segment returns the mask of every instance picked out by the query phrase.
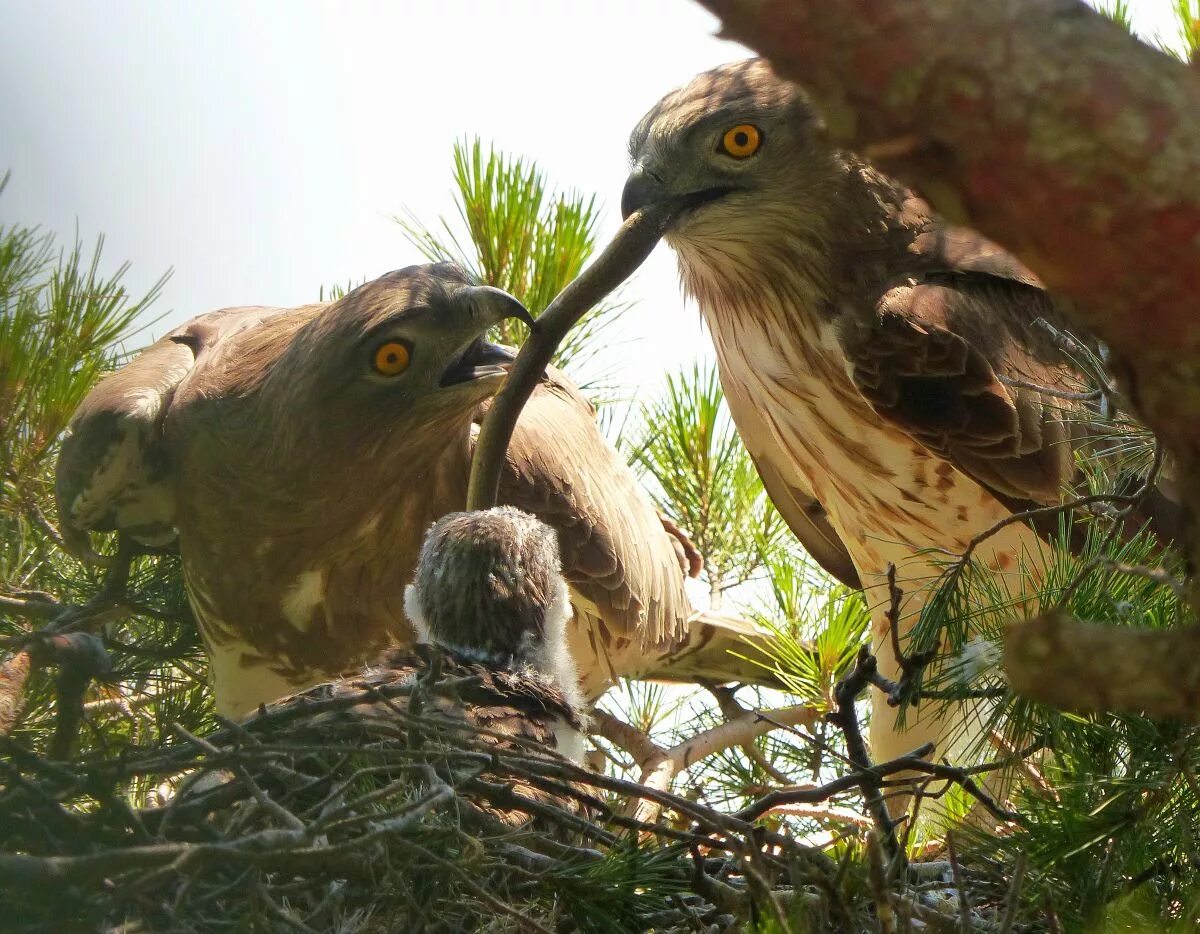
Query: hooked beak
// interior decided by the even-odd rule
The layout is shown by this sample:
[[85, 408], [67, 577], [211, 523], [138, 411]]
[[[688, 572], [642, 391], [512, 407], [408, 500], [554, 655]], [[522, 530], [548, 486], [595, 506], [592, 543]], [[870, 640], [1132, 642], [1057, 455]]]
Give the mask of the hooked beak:
[[455, 303], [460, 303], [470, 310], [476, 335], [458, 355], [442, 374], [439, 384], [444, 387], [504, 376], [515, 357], [509, 349], [487, 342], [483, 336], [487, 329], [508, 318], [520, 319], [532, 330], [536, 330], [536, 321], [522, 303], [504, 291], [490, 286], [467, 286], [455, 294]]
[[499, 289], [488, 286], [467, 286], [455, 298], [464, 301], [483, 319], [489, 327], [507, 318], [515, 318], [521, 320], [532, 330], [536, 330], [536, 321], [523, 304], [514, 297]]
[[621, 204], [622, 220], [627, 219], [636, 211], [646, 206], [663, 200], [666, 196], [666, 190], [660, 178], [650, 172], [642, 165], [638, 163], [628, 177], [622, 193]]
[[691, 210], [705, 203], [716, 200], [736, 189], [733, 185], [715, 186], [678, 196], [671, 195], [660, 177], [647, 169], [639, 162], [628, 177], [622, 193], [621, 208], [623, 220], [628, 219], [635, 212], [650, 205], [672, 200], [676, 202], [678, 212], [676, 219]]
[[467, 347], [442, 374], [439, 384], [442, 388], [506, 375], [511, 364], [515, 359], [515, 355], [507, 348], [490, 343], [479, 337], [472, 341]]

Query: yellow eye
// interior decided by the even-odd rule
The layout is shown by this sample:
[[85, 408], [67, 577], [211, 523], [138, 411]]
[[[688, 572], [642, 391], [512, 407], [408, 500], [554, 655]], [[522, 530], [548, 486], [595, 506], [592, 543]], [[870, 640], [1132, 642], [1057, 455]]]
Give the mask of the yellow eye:
[[375, 350], [373, 362], [375, 370], [383, 376], [395, 376], [401, 374], [407, 369], [410, 359], [410, 353], [408, 348], [405, 344], [395, 341], [390, 341], [382, 344]]
[[735, 158], [742, 159], [747, 158], [755, 154], [761, 146], [761, 133], [755, 126], [748, 124], [741, 124], [726, 131], [722, 139], [722, 148], [725, 153]]

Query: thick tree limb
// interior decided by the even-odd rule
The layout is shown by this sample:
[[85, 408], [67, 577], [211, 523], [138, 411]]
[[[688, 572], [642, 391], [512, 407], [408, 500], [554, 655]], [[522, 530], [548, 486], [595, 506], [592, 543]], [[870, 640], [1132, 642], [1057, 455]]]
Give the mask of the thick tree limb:
[[1013, 688], [1026, 696], [1067, 709], [1085, 712], [1116, 710], [1159, 716], [1195, 717], [1200, 709], [1200, 631], [1194, 628], [1165, 631], [1149, 631], [1085, 625], [1065, 614], [1053, 613], [1036, 620], [1010, 626], [1006, 637], [1004, 663]]
[[1182, 441], [1193, 455], [1200, 452], [1200, 332], [1193, 324], [1200, 287], [1200, 83], [1188, 67], [1138, 41], [1078, 0], [936, 0], [918, 4], [897, 0], [700, 0], [723, 19], [724, 33], [767, 55], [781, 73], [810, 87], [827, 117], [831, 136], [913, 186], [953, 220], [968, 223], [1016, 252], [1056, 292], [1075, 301], [1074, 315], [1115, 347], [1134, 367], [1139, 405], [1165, 438]]

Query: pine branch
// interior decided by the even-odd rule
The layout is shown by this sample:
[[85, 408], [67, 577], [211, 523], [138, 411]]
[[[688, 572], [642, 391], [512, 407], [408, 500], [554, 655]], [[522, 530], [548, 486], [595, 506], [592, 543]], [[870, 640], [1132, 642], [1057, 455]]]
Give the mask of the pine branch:
[[569, 331], [590, 308], [620, 284], [645, 260], [673, 218], [686, 205], [676, 204], [637, 212], [624, 223], [610, 244], [583, 273], [566, 287], [537, 319], [537, 323], [513, 364], [501, 390], [497, 395], [482, 423], [473, 459], [467, 501], [467, 510], [487, 509], [496, 504], [504, 457], [519, 415], [558, 347]]

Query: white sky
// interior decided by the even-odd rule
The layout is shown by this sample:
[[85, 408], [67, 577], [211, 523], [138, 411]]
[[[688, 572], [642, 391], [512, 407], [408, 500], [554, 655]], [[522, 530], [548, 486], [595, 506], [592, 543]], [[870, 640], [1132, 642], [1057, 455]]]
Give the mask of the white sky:
[[[557, 185], [597, 193], [606, 205], [601, 243], [617, 228], [627, 134], [643, 112], [668, 90], [700, 71], [747, 54], [742, 47], [714, 39], [716, 20], [689, 0], [354, 2], [161, 3], [41, 1], [5, 4], [0, 32], [0, 170], [14, 173], [0, 204], [0, 222], [39, 224], [71, 239], [77, 224], [85, 243], [104, 232], [109, 266], [131, 260], [130, 286], [142, 290], [170, 266], [175, 271], [156, 309], [170, 312], [154, 333], [195, 314], [235, 303], [289, 305], [314, 300], [321, 285], [372, 276], [420, 260], [389, 217], [409, 207], [427, 221], [451, 210], [450, 157], [453, 140], [473, 133], [509, 152], [534, 157]], [[661, 246], [625, 292], [639, 304], [622, 325], [622, 340], [606, 361], [631, 388], [656, 383], [661, 373], [710, 352], [695, 311], [683, 307], [671, 254]], [[1141, 33], [1173, 32], [1169, 0], [1132, 0]]]

